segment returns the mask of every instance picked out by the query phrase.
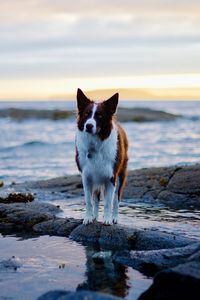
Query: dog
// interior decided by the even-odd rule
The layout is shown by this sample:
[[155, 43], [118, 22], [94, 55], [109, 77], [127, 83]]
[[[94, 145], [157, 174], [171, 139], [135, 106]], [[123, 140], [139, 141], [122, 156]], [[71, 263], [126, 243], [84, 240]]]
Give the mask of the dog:
[[118, 221], [118, 209], [127, 175], [128, 149], [128, 142], [126, 134], [122, 127], [117, 123], [114, 116], [117, 109], [119, 94], [117, 93], [107, 100], [100, 103], [95, 102], [87, 98], [85, 94], [79, 88], [77, 91], [77, 128], [75, 142], [77, 167], [81, 173], [86, 205], [86, 211], [83, 223], [86, 225], [98, 219], [99, 205], [100, 198], [104, 199], [104, 224], [109, 225], [116, 224]]

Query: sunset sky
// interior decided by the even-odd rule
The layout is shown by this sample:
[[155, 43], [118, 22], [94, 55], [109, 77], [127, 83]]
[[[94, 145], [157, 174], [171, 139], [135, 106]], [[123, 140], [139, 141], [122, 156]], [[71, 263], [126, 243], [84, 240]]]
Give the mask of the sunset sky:
[[77, 1], [59, 0], [0, 0], [0, 100], [13, 99], [43, 99], [68, 98], [76, 92], [77, 86], [86, 91], [104, 89], [134, 89], [129, 91], [134, 94], [134, 90], [139, 89], [141, 95], [135, 94], [137, 98], [148, 98], [144, 93], [148, 92], [149, 99], [154, 98], [195, 99], [200, 99], [200, 0], [168, 0], [125, 0]]

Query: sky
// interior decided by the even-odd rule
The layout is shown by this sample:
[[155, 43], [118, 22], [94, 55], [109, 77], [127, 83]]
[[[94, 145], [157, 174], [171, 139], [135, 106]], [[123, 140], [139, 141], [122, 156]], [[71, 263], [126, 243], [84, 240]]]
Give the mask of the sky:
[[0, 100], [13, 99], [46, 99], [63, 98], [75, 94], [78, 87], [86, 91], [104, 89], [139, 89], [143, 91], [149, 91], [158, 97], [167, 96], [200, 99], [200, 0], [194, 0], [123, 0], [89, 0], [76, 1], [60, 0], [0, 0]]

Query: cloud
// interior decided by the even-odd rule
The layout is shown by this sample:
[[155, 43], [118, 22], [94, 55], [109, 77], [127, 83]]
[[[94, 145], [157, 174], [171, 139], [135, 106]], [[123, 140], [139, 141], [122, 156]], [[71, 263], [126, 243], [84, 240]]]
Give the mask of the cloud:
[[0, 78], [34, 78], [38, 76], [43, 78], [57, 76], [77, 77], [84, 76], [110, 76], [118, 74], [122, 76], [165, 73], [198, 72], [200, 68], [200, 20], [198, 14], [200, 10], [200, 2], [180, 0], [172, 1], [159, 0], [123, 1], [116, 0], [106, 1], [94, 1], [34, 0], [8, 0], [1, 1], [0, 8], [1, 13], [0, 34]]

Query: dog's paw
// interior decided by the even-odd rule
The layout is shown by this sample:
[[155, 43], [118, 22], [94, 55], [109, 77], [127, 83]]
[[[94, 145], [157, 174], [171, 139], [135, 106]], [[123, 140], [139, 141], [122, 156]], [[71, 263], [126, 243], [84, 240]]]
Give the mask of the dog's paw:
[[83, 224], [86, 225], [87, 225], [94, 222], [94, 217], [92, 216], [86, 216], [83, 221]]
[[104, 225], [112, 225], [113, 223], [112, 218], [105, 218], [104, 216]]

